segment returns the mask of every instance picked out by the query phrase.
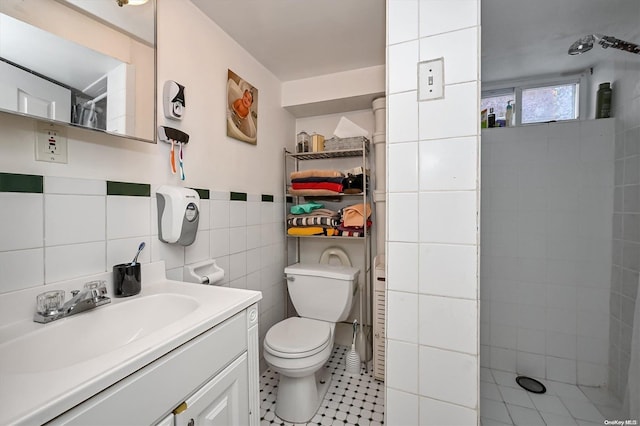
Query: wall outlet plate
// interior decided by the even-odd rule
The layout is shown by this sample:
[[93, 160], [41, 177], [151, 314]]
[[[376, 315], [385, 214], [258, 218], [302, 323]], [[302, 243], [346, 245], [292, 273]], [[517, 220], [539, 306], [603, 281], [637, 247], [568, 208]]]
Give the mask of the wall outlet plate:
[[440, 99], [444, 99], [444, 57], [418, 63], [418, 101], [422, 101]]
[[68, 164], [67, 144], [66, 129], [58, 125], [47, 123], [37, 123], [35, 151], [35, 157], [37, 161], [42, 161]]

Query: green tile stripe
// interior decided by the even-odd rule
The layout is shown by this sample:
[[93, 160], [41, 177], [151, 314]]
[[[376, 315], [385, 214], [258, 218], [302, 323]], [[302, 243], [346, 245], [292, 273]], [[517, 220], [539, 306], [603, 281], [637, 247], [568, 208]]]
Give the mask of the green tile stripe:
[[201, 200], [202, 199], [210, 199], [210, 190], [206, 189], [192, 188], [190, 188], [197, 192]]
[[150, 197], [151, 192], [149, 184], [133, 183], [127, 182], [107, 181], [107, 195], [124, 196], [131, 196]]
[[43, 193], [43, 176], [37, 175], [18, 174], [6, 173], [0, 173], [0, 192], [36, 193]]
[[274, 202], [274, 195], [262, 194], [262, 201], [265, 202]]
[[247, 201], [247, 193], [237, 192], [230, 192], [230, 200], [233, 201]]

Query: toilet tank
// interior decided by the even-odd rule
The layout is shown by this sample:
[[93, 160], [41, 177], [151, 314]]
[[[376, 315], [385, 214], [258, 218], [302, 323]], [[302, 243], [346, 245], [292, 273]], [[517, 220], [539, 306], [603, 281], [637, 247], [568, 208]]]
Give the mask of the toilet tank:
[[343, 266], [323, 264], [303, 264], [299, 263], [285, 267], [285, 272], [290, 298], [298, 314], [302, 317], [332, 322], [337, 322], [346, 320], [352, 307], [354, 294], [357, 288], [357, 281], [359, 272], [358, 268]]

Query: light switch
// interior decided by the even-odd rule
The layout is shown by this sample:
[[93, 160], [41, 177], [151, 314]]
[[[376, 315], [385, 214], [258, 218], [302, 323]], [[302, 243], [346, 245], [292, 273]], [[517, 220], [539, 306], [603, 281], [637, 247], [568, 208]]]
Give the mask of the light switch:
[[440, 99], [444, 98], [444, 58], [439, 58], [418, 63], [418, 100], [421, 101]]

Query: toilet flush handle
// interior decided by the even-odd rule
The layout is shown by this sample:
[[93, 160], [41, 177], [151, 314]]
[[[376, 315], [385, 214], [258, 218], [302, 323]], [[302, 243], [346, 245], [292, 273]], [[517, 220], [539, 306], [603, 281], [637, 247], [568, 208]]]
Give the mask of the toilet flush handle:
[[295, 281], [295, 277], [293, 276], [289, 276], [285, 275], [284, 278], [285, 280], [290, 281]]

